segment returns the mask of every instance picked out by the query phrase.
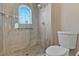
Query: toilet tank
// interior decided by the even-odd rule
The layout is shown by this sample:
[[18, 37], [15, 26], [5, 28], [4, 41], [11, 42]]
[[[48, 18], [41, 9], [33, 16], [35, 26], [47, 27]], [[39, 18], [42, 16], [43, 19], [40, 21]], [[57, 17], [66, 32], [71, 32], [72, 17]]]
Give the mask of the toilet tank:
[[69, 49], [75, 49], [76, 47], [77, 37], [77, 33], [73, 32], [65, 32], [59, 31], [57, 32], [58, 34], [59, 45]]

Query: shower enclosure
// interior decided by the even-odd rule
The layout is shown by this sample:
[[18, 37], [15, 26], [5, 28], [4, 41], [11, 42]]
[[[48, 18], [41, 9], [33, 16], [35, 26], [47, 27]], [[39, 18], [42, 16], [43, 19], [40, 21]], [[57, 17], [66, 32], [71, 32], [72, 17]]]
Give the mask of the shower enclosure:
[[[0, 5], [0, 54], [3, 55], [31, 55], [29, 56], [34, 55], [42, 55], [45, 51], [45, 50], [48, 46], [52, 45], [53, 41], [52, 38], [53, 40], [52, 35], [52, 25], [51, 21], [52, 23], [51, 18], [51, 9], [52, 5], [50, 4], [41, 4], [37, 3], [39, 4], [31, 3], [3, 3], [1, 4]], [[22, 5], [27, 5], [32, 11], [32, 23], [31, 27], [32, 26], [31, 28], [27, 27], [22, 27], [23, 25], [20, 27], [22, 28], [18, 27], [19, 25], [16, 26], [15, 28], [15, 26], [16, 22], [18, 25], [19, 18], [18, 19], [19, 15], [18, 16], [19, 12], [19, 6]]]

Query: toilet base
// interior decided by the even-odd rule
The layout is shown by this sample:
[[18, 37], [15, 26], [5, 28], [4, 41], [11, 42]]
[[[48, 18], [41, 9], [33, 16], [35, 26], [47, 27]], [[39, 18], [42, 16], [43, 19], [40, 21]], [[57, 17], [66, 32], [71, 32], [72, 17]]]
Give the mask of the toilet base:
[[[63, 48], [65, 47], [54, 45], [56, 46], [51, 46], [46, 49], [46, 56], [69, 56], [69, 49]], [[66, 51], [61, 50], [64, 49]], [[50, 52], [50, 50], [51, 50], [51, 51]], [[55, 51], [56, 51], [56, 52], [55, 53]], [[60, 53], [60, 51], [61, 51], [61, 52]], [[57, 53], [58, 53], [58, 54], [57, 55]]]

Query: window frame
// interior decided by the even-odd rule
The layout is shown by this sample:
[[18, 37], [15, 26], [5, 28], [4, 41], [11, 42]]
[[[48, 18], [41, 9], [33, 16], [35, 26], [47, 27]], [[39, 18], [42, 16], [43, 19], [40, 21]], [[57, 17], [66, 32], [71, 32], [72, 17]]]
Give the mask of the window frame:
[[[18, 20], [19, 28], [32, 28], [32, 9], [27, 5], [22, 4], [22, 5], [19, 6], [18, 11]], [[19, 12], [20, 8], [21, 8], [24, 7], [28, 8], [29, 12], [30, 12], [31, 22], [30, 24], [20, 24], [19, 21], [19, 16], [20, 18]]]

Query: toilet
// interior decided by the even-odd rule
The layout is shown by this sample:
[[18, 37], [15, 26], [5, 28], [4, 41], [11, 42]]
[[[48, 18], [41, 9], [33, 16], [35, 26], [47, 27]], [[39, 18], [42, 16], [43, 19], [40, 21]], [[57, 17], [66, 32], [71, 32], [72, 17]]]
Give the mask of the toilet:
[[58, 35], [59, 45], [56, 45], [50, 46], [45, 50], [47, 51], [45, 51], [47, 56], [69, 56], [69, 50], [71, 49], [75, 49], [76, 48], [77, 34], [78, 33], [72, 32], [68, 32], [58, 31], [57, 33]]

